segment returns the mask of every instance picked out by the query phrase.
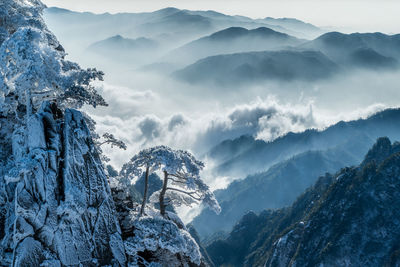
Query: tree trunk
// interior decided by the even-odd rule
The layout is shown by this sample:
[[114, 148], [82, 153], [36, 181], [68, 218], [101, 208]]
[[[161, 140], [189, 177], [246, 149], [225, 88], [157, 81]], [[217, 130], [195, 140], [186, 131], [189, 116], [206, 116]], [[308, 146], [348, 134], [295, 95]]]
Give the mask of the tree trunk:
[[147, 166], [145, 174], [145, 181], [143, 197], [142, 204], [139, 217], [140, 215], [141, 217], [144, 213], [145, 207], [147, 201], [148, 187], [149, 171], [149, 167]]
[[165, 170], [164, 173], [164, 177], [163, 186], [159, 196], [160, 209], [160, 213], [163, 217], [165, 216], [166, 206], [164, 201], [165, 195], [167, 188], [168, 178], [168, 174]]

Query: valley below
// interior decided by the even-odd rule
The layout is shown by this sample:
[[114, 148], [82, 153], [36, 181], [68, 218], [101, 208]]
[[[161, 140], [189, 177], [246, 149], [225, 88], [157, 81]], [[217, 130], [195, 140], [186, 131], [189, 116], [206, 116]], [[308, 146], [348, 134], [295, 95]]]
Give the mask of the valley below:
[[48, 6], [37, 0], [5, 0], [0, 7], [0, 266], [169, 266], [400, 266], [400, 192], [400, 34], [385, 32], [344, 31], [338, 26], [320, 26], [294, 18], [273, 18], [267, 13], [259, 18], [214, 11], [168, 7], [149, 12], [93, 13]]

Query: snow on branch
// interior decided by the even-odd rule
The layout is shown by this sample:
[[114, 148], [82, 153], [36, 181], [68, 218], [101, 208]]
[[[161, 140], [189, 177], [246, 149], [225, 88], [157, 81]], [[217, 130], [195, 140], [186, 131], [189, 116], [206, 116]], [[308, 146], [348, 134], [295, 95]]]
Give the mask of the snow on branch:
[[[161, 171], [164, 173], [163, 188], [157, 192], [158, 199], [160, 203], [160, 210], [161, 214], [165, 215], [165, 207], [169, 202], [176, 206], [186, 205], [190, 206], [195, 203], [199, 204], [203, 203], [211, 207], [216, 213], [220, 213], [220, 207], [212, 192], [200, 177], [200, 172], [204, 167], [204, 163], [198, 160], [189, 152], [181, 150], [174, 150], [166, 146], [158, 146], [142, 150], [127, 163], [123, 167], [121, 171], [121, 176], [127, 178], [133, 179], [142, 175], [148, 170], [150, 172]], [[152, 200], [155, 200], [152, 195]]]
[[104, 73], [93, 68], [83, 69], [76, 63], [65, 60], [66, 53], [56, 38], [47, 28], [41, 16], [45, 7], [39, 0], [2, 0], [0, 4], [0, 115], [16, 114], [18, 118], [26, 118], [37, 112], [44, 101], [56, 102], [59, 108], [80, 108], [86, 104], [94, 107], [108, 105], [91, 83], [96, 80], [103, 80]]
[[104, 133], [102, 137], [103, 137], [104, 140], [99, 142], [98, 145], [101, 146], [105, 144], [108, 144], [112, 146], [110, 147], [114, 147], [114, 146], [121, 149], [126, 150], [127, 148], [126, 144], [121, 140], [116, 139], [113, 134], [108, 133]]

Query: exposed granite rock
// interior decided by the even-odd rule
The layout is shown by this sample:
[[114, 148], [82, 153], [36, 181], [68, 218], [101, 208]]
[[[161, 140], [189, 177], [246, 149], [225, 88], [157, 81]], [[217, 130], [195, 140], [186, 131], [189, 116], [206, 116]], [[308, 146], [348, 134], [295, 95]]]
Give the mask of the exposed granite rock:
[[12, 264], [16, 266], [74, 266], [93, 266], [112, 264], [124, 266], [126, 261], [124, 248], [119, 224], [106, 175], [88, 129], [80, 111], [67, 109], [63, 115], [54, 104], [45, 103], [40, 111], [29, 119], [28, 127], [15, 130], [12, 137], [12, 148], [14, 164], [2, 178], [5, 183], [2, 194], [7, 196], [1, 203], [2, 212], [7, 214], [2, 238], [3, 254], [3, 264]]

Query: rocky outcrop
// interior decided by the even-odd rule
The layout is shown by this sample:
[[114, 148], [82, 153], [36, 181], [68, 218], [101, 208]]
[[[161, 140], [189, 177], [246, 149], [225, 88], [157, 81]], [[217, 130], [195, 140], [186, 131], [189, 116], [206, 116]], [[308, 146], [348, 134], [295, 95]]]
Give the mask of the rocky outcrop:
[[[78, 111], [66, 107], [80, 109], [85, 103], [94, 107], [107, 105], [104, 99], [99, 95], [91, 82], [97, 79], [102, 80], [103, 73], [92, 68], [84, 70], [75, 63], [65, 60], [65, 51], [56, 38], [47, 28], [41, 16], [44, 6], [40, 0], [0, 0], [0, 7], [0, 266], [55, 267], [60, 266], [114, 266], [136, 266], [139, 256], [152, 266], [157, 263], [166, 266], [180, 266], [197, 265], [201, 263], [201, 255], [197, 245], [179, 220], [162, 218], [157, 211], [151, 216], [139, 219], [135, 211], [135, 199], [126, 196], [141, 196], [133, 187], [129, 188], [130, 183], [111, 191], [107, 175], [103, 167], [100, 145], [92, 140], [97, 138], [92, 120]], [[113, 170], [109, 168], [109, 174], [117, 175]], [[117, 185], [119, 178], [113, 177]], [[126, 147], [119, 142], [118, 147]], [[120, 223], [124, 226], [121, 231]]]
[[[304, 216], [290, 227], [277, 236], [278, 238], [265, 255], [265, 266], [396, 266], [392, 263], [399, 262], [400, 220], [400, 212], [398, 208], [400, 204], [400, 155], [398, 142], [392, 145], [387, 138], [381, 138], [369, 152], [363, 164], [359, 167], [346, 169], [338, 173], [335, 177], [332, 184], [321, 194], [321, 198], [314, 203], [310, 213]], [[260, 255], [259, 264], [263, 256]]]
[[132, 266], [154, 266], [150, 264], [166, 267], [173, 266], [189, 266], [193, 267], [202, 266], [207, 266], [204, 262], [198, 246], [196, 242], [189, 233], [183, 224], [177, 216], [171, 213], [167, 212], [168, 219], [158, 215], [146, 216], [138, 218], [135, 215], [129, 223], [133, 228], [131, 235], [125, 239], [125, 247], [129, 262]]
[[3, 251], [1, 261], [3, 265], [26, 266], [76, 266], [125, 265], [126, 259], [120, 228], [107, 179], [98, 154], [82, 114], [75, 110], [60, 111], [54, 104], [44, 103], [40, 111], [30, 117], [27, 126], [15, 130], [12, 137], [12, 155], [7, 166], [8, 171], [1, 177], [3, 184], [1, 194], [1, 213], [6, 214], [2, 221], [2, 245]]
[[382, 137], [377, 139], [377, 141], [373, 146], [368, 152], [364, 160], [360, 166], [364, 166], [368, 164], [373, 163], [377, 165], [381, 164], [383, 161], [391, 155], [400, 152], [400, 143], [396, 142], [392, 145], [390, 139], [386, 137]]
[[319, 178], [315, 185], [308, 189], [289, 207], [272, 211], [265, 211], [258, 215], [250, 213], [237, 224], [227, 238], [215, 241], [208, 246], [207, 250], [212, 259], [217, 265], [244, 266], [399, 266], [400, 260], [400, 210], [396, 207], [400, 207], [400, 144], [396, 142], [392, 144], [387, 137], [379, 139], [367, 154], [364, 160], [359, 166], [344, 168], [334, 175], [328, 174]]

